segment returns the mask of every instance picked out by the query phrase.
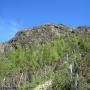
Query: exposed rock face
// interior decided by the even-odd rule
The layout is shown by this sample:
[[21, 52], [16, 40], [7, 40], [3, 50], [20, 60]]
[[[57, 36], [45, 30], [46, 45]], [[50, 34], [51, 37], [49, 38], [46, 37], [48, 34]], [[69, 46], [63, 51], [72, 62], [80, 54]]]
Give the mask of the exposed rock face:
[[49, 25], [44, 25], [30, 29], [24, 29], [24, 30], [17, 33], [16, 34], [15, 38], [14, 38], [8, 42], [11, 43], [13, 45], [20, 43], [18, 44], [25, 44], [23, 45], [28, 44], [35, 44], [33, 45], [38, 44], [40, 44], [45, 43], [49, 40], [54, 38], [58, 36], [65, 35], [69, 30], [70, 29], [66, 26], [59, 24], [61, 25], [57, 25], [51, 24], [53, 25], [47, 24]]
[[79, 26], [81, 27], [77, 27], [76, 31], [81, 34], [88, 33], [86, 34], [90, 34], [90, 27], [84, 26]]
[[0, 43], [0, 53], [3, 53], [9, 51], [7, 50], [12, 50], [13, 49], [13, 45], [12, 47], [8, 42], [4, 43]]
[[36, 45], [45, 43], [52, 39], [54, 39], [56, 37], [64, 35], [68, 33], [71, 29], [68, 27], [64, 25], [60, 24], [45, 24], [47, 25], [43, 25], [38, 27], [31, 28], [33, 29], [28, 28], [16, 33], [15, 37], [8, 41], [9, 42], [1, 43], [0, 46], [0, 52], [2, 52], [3, 54], [3, 52], [8, 50], [12, 50], [12, 48], [16, 48], [20, 45], [22, 45], [26, 47], [27, 47], [31, 44]]
[[0, 46], [0, 52], [3, 53], [4, 51], [5, 44], [3, 43], [1, 43]]
[[90, 27], [83, 26], [79, 27], [78, 27], [75, 29], [72, 28], [64, 25], [62, 24], [44, 24], [46, 25], [42, 25], [37, 27], [33, 27], [32, 29], [28, 28], [24, 29], [23, 30], [16, 33], [15, 37], [8, 41], [8, 42], [0, 44], [0, 52], [2, 52], [3, 54], [4, 51], [11, 50], [14, 48], [16, 48], [20, 45], [21, 45], [27, 48], [28, 47], [32, 44], [35, 45], [47, 43], [49, 40], [52, 40], [56, 38], [57, 37], [63, 36], [69, 33], [90, 33]]

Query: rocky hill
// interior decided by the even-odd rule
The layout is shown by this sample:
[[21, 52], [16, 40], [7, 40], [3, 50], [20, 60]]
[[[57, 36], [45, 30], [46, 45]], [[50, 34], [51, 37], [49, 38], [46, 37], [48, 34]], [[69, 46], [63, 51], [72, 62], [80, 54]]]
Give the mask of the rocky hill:
[[[81, 26], [76, 28], [74, 28], [61, 24], [47, 24], [36, 27], [31, 28], [26, 28], [16, 33], [15, 37], [8, 41], [0, 44], [0, 87], [15, 87], [19, 89], [20, 90], [33, 90], [35, 87], [35, 90], [40, 86], [44, 85], [42, 84], [50, 80], [52, 80], [52, 87], [50, 87], [50, 90], [77, 90], [74, 88], [78, 88], [78, 90], [90, 90], [90, 86], [89, 88], [90, 82], [90, 27], [85, 26]], [[78, 85], [75, 84], [77, 83]]]
[[1, 52], [5, 51], [2, 49], [7, 49], [5, 50], [9, 49], [16, 48], [20, 45], [22, 45], [26, 47], [27, 47], [32, 44], [33, 45], [43, 44], [49, 42], [49, 40], [53, 40], [54, 38], [59, 37], [66, 34], [70, 32], [72, 32], [72, 28], [69, 27], [61, 24], [45, 24], [47, 25], [43, 25], [36, 27], [31, 28], [33, 29], [27, 28], [26, 28], [16, 33], [15, 37], [8, 41], [2, 44], [0, 44]]
[[61, 24], [47, 24], [39, 26], [35, 27], [31, 28], [33, 29], [27, 28], [26, 28], [16, 33], [15, 37], [14, 37], [10, 40], [4, 43], [0, 44], [0, 51], [3, 52], [9, 50], [7, 49], [12, 50], [12, 48], [16, 48], [20, 45], [21, 45], [27, 48], [28, 47], [31, 45], [35, 45], [42, 44], [46, 43], [58, 37], [67, 35], [67, 34], [71, 33], [86, 34], [84, 33], [90, 34], [90, 27], [82, 26], [75, 28], [69, 27], [65, 25]]

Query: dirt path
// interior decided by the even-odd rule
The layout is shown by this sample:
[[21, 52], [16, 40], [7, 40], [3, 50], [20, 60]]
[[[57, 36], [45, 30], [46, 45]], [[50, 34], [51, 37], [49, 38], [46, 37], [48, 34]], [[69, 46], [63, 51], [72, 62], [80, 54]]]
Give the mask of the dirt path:
[[50, 81], [47, 81], [43, 84], [39, 85], [34, 89], [32, 90], [47, 90], [47, 88], [49, 88], [52, 84], [52, 80], [48, 80]]

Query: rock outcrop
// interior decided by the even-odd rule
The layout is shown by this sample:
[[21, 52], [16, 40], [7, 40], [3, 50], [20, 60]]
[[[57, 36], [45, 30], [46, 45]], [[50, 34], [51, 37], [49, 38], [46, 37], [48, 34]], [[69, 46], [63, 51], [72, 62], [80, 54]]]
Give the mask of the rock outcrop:
[[37, 27], [33, 27], [32, 29], [28, 28], [26, 28], [16, 33], [15, 37], [14, 37], [10, 40], [4, 43], [1, 43], [0, 46], [0, 52], [2, 52], [3, 54], [4, 51], [11, 50], [14, 48], [17, 48], [21, 45], [27, 48], [28, 47], [32, 44], [34, 45], [43, 44], [49, 42], [49, 40], [52, 40], [58, 37], [66, 35], [69, 33], [85, 33], [83, 34], [88, 33], [90, 33], [90, 27], [82, 26], [76, 28], [72, 28], [64, 25], [62, 24], [44, 24], [46, 25], [42, 25]]

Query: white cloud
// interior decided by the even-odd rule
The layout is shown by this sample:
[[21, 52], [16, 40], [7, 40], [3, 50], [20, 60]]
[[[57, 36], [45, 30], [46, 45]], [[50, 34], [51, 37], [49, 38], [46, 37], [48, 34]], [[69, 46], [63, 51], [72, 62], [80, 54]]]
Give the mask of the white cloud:
[[14, 37], [15, 33], [20, 29], [21, 25], [17, 22], [15, 20], [11, 20], [5, 19], [0, 17], [0, 42], [3, 38], [4, 40], [8, 40], [13, 37]]
[[17, 21], [11, 20], [10, 23], [12, 26], [20, 27], [20, 25]]

